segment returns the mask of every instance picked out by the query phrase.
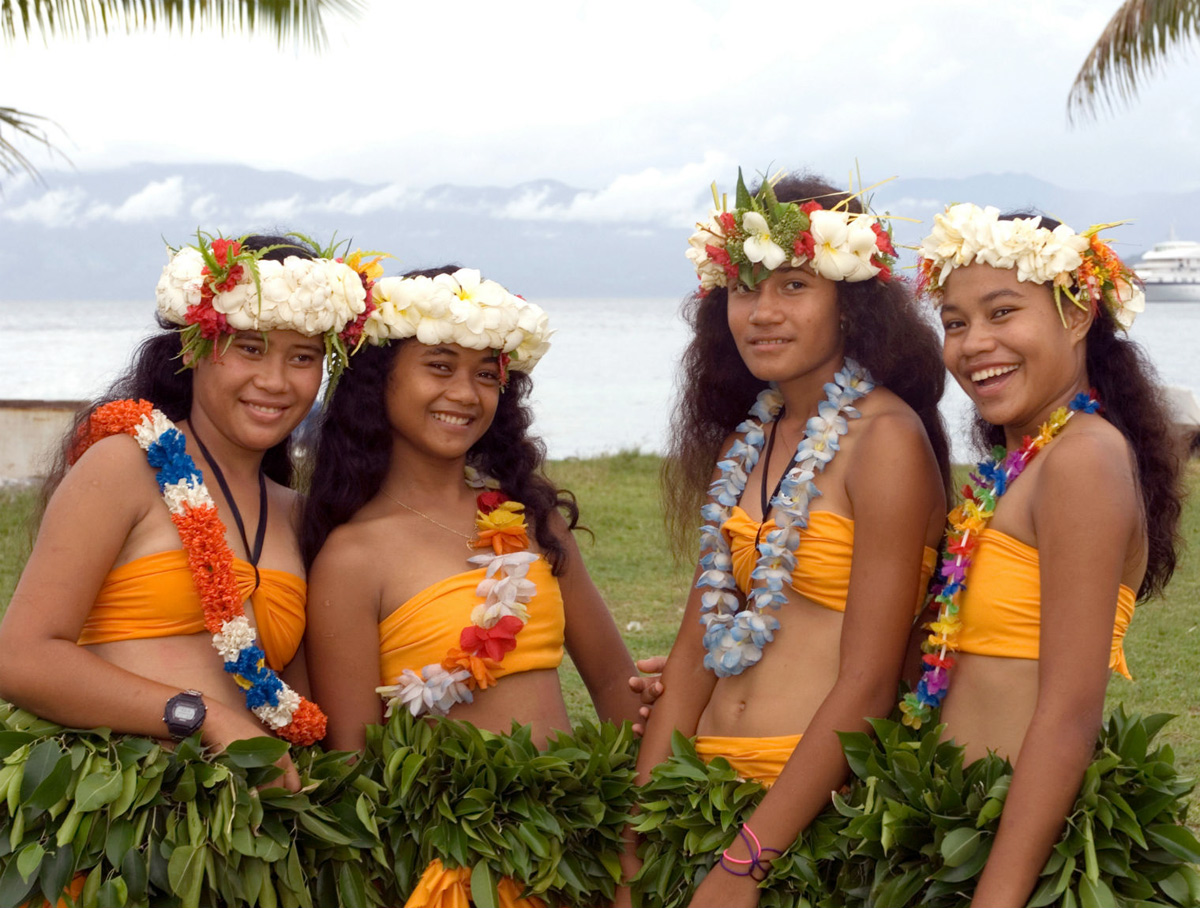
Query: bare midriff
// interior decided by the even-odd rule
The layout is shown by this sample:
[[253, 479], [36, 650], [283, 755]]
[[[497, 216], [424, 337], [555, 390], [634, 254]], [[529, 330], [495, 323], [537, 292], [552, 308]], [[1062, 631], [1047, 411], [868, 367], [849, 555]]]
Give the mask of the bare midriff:
[[839, 650], [844, 613], [819, 606], [787, 589], [789, 601], [774, 613], [782, 625], [774, 633], [775, 640], [765, 645], [761, 660], [738, 675], [718, 680], [696, 729], [696, 734], [743, 737], [768, 737], [803, 734], [836, 681], [839, 667]]
[[964, 758], [968, 763], [985, 756], [991, 750], [1015, 763], [1037, 703], [1039, 665], [1038, 660], [962, 653], [957, 653], [955, 666], [950, 673], [950, 685], [942, 708], [940, 721], [947, 725], [943, 736], [965, 747]]
[[534, 742], [541, 746], [554, 731], [569, 731], [571, 727], [557, 669], [541, 669], [521, 672], [504, 676], [494, 687], [475, 691], [473, 702], [458, 704], [451, 709], [448, 718], [467, 722], [481, 729], [499, 733], [509, 733], [515, 720], [519, 725], [530, 725]]

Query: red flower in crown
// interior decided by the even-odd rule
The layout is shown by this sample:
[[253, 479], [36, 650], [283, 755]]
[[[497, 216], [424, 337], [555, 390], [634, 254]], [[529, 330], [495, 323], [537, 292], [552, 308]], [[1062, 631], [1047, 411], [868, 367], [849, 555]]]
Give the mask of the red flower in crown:
[[877, 222], [872, 224], [872, 228], [877, 238], [876, 246], [884, 254], [890, 256], [895, 256], [896, 254], [891, 238], [883, 226]]
[[715, 262], [723, 268], [728, 279], [735, 282], [739, 279], [738, 266], [733, 263], [729, 254], [725, 248], [711, 245], [706, 245], [705, 250], [709, 259]]
[[736, 218], [732, 212], [721, 212], [717, 214], [717, 220], [722, 228], [728, 236], [737, 230]]
[[810, 231], [807, 231], [797, 236], [793, 244], [793, 254], [798, 257], [813, 259], [815, 251], [815, 241]]
[[239, 264], [230, 268], [225, 279], [214, 284], [214, 289], [219, 292], [228, 292], [234, 289], [241, 280], [245, 273], [245, 269], [243, 265]]
[[226, 316], [218, 311], [211, 305], [211, 292], [209, 298], [200, 304], [191, 306], [186, 310], [186, 319], [189, 324], [196, 324], [200, 326], [201, 337], [210, 340], [214, 340], [229, 332]]
[[477, 506], [480, 511], [485, 514], [490, 513], [502, 504], [510, 499], [504, 492], [497, 490], [486, 490], [477, 495]]
[[220, 238], [212, 240], [211, 248], [214, 258], [221, 267], [226, 267], [231, 258], [235, 258], [241, 252], [241, 245], [239, 241]]

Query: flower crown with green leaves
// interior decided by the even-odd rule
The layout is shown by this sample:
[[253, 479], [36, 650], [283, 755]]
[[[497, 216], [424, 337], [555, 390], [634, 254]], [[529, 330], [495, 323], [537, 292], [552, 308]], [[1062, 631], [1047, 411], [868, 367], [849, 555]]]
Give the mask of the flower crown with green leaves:
[[1041, 216], [1001, 219], [999, 209], [958, 202], [934, 216], [934, 228], [920, 246], [918, 289], [939, 306], [946, 279], [955, 268], [979, 263], [1002, 269], [1015, 269], [1019, 282], [1052, 283], [1055, 304], [1065, 327], [1066, 322], [1062, 307], [1062, 296], [1082, 310], [1097, 313], [1101, 304], [1108, 310], [1118, 325], [1127, 331], [1146, 303], [1136, 275], [1098, 234], [1123, 222], [1094, 225], [1078, 235], [1064, 223], [1052, 229], [1041, 226]]
[[430, 345], [452, 343], [469, 349], [498, 351], [503, 381], [509, 369], [530, 372], [549, 347], [550, 331], [546, 313], [539, 307], [510, 292], [497, 282], [483, 279], [476, 269], [460, 269], [452, 273], [424, 276], [382, 278], [373, 286], [377, 309], [365, 320], [363, 334], [373, 344], [382, 345], [391, 341], [414, 337], [421, 343]]
[[363, 325], [373, 310], [372, 291], [374, 280], [381, 272], [380, 253], [357, 251], [344, 260], [336, 254], [342, 245], [335, 241], [323, 249], [301, 234], [287, 234], [318, 249], [316, 259], [289, 254], [280, 262], [263, 257], [286, 244], [256, 249], [246, 248], [246, 237], [230, 239], [198, 232], [196, 243], [173, 249], [156, 288], [157, 312], [170, 323], [181, 326], [182, 348], [188, 366], [215, 351], [217, 341], [243, 331], [293, 330], [310, 337], [323, 336], [330, 383], [335, 383], [348, 362], [348, 347], [361, 343]]
[[846, 199], [828, 210], [815, 200], [799, 202], [779, 202], [773, 190], [775, 180], [765, 179], [757, 193], [751, 196], [739, 167], [734, 210], [728, 211], [726, 198], [719, 199], [715, 182], [713, 188], [714, 211], [706, 223], [698, 223], [686, 253], [696, 269], [702, 295], [714, 288], [744, 286], [750, 290], [785, 263], [797, 268], [808, 262], [817, 274], [834, 281], [890, 280], [896, 255], [889, 230], [873, 214], [848, 211]]

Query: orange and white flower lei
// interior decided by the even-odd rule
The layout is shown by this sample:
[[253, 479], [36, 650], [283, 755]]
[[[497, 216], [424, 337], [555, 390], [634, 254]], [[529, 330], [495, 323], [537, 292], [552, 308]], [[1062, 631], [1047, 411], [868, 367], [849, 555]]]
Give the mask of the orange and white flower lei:
[[530, 619], [526, 605], [536, 596], [536, 586], [527, 576], [531, 565], [541, 556], [530, 551], [523, 504], [509, 499], [494, 480], [468, 467], [466, 479], [469, 486], [479, 489], [475, 523], [478, 535], [472, 545], [493, 550], [467, 559], [471, 564], [487, 569], [475, 593], [483, 600], [474, 608], [456, 646], [451, 647], [440, 663], [427, 664], [419, 672], [406, 668], [393, 684], [375, 688], [386, 703], [386, 718], [398, 707], [407, 708], [413, 716], [445, 716], [455, 704], [473, 702], [473, 691], [497, 684], [492, 671], [516, 645], [516, 636]]

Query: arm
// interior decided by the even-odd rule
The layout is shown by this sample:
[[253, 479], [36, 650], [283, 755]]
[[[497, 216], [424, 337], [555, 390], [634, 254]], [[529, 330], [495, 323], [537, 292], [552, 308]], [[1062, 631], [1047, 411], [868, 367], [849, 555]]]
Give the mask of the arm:
[[1139, 532], [1137, 491], [1124, 446], [1108, 444], [1092, 434], [1064, 435], [1045, 456], [1033, 505], [1033, 518], [1040, 559], [1041, 618], [1037, 704], [1022, 743], [997, 835], [971, 904], [978, 906], [1024, 905], [1062, 829], [1092, 755], [1101, 724], [1118, 587], [1130, 540]]
[[[849, 771], [836, 731], [870, 731], [865, 718], [887, 715], [894, 703], [917, 595], [924, 547], [932, 516], [944, 512], [944, 499], [937, 470], [920, 426], [904, 415], [878, 414], [860, 440], [845, 484], [856, 524], [850, 583], [839, 647], [838, 676], [778, 778], [747, 822], [764, 847], [784, 851], [830, 801], [831, 793], [843, 784]], [[759, 891], [755, 880], [714, 870], [697, 891], [692, 905], [757, 905]], [[729, 850], [733, 856], [745, 859], [751, 856], [739, 838]]]
[[365, 743], [365, 726], [381, 722], [384, 708], [375, 688], [380, 685], [378, 572], [369, 563], [377, 556], [374, 548], [356, 539], [355, 526], [344, 526], [335, 531], [321, 549], [310, 570], [306, 628], [304, 645], [310, 666], [309, 677], [315, 698], [327, 714], [328, 722], [325, 745], [328, 749], [361, 750]]
[[[31, 554], [0, 628], [0, 696], [54, 722], [77, 728], [104, 726], [123, 733], [165, 738], [167, 731], [162, 719], [165, 703], [180, 690], [118, 667], [75, 642], [107, 574], [127, 548], [154, 551], [161, 527], [154, 509], [163, 507], [144, 456], [133, 440], [123, 436], [98, 442], [71, 468], [50, 501]], [[218, 748], [238, 739], [268, 734], [253, 715], [209, 696], [201, 740]], [[285, 759], [286, 785], [299, 788], [289, 760]], [[161, 547], [179, 544], [177, 535]]]
[[556, 511], [551, 517], [553, 528], [564, 544], [567, 554], [566, 570], [558, 579], [564, 602], [566, 646], [587, 688], [601, 721], [638, 722], [641, 697], [628, 687], [628, 678], [636, 671], [632, 660], [609, 611], [588, 573], [577, 545], [561, 516]]

